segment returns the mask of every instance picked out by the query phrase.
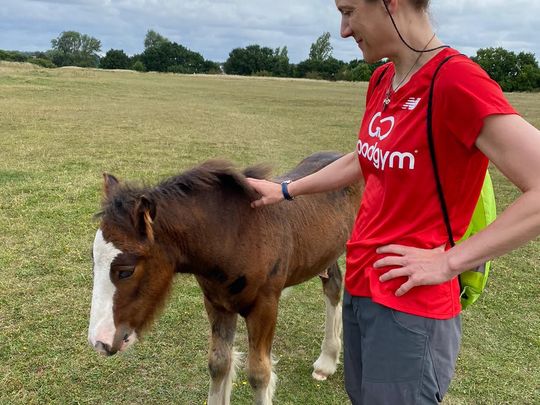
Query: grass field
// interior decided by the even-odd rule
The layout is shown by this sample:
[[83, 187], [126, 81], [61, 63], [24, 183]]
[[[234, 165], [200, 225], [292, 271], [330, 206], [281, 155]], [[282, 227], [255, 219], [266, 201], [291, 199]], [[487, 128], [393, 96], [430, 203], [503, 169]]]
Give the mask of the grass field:
[[[0, 404], [128, 404], [205, 404], [208, 386], [206, 363], [208, 328], [200, 293], [192, 276], [179, 276], [164, 314], [139, 344], [124, 354], [110, 358], [99, 357], [86, 342], [92, 283], [91, 245], [97, 224], [92, 218], [99, 208], [102, 172], [107, 171], [123, 179], [138, 179], [154, 182], [210, 158], [228, 158], [240, 167], [259, 162], [273, 162], [276, 174], [291, 167], [309, 153], [321, 150], [351, 151], [362, 114], [366, 84], [152, 74], [75, 69], [44, 70], [32, 66], [2, 63], [0, 67], [0, 326]], [[540, 404], [540, 245], [538, 240], [496, 261], [485, 297], [463, 315], [463, 344], [455, 380], [444, 404]], [[323, 332], [323, 300], [318, 279], [297, 287], [282, 303], [273, 352], [279, 360], [276, 369], [279, 378], [275, 404], [346, 404], [342, 368], [324, 384], [311, 379], [311, 364], [318, 355]], [[511, 94], [507, 96], [527, 120], [540, 127], [540, 94]], [[499, 207], [505, 207], [519, 192], [494, 170]], [[244, 372], [240, 372], [231, 398], [234, 404], [250, 404], [253, 398]], [[237, 339], [238, 350], [246, 351], [246, 329], [240, 324]]]

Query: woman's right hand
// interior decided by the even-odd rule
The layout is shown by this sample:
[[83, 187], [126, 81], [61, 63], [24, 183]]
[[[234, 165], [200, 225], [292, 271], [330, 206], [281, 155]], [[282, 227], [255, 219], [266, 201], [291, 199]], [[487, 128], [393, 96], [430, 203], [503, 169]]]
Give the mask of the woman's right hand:
[[252, 178], [247, 178], [246, 180], [251, 187], [260, 194], [260, 198], [250, 203], [253, 208], [261, 207], [265, 205], [275, 204], [284, 200], [284, 198], [280, 184], [272, 182], [265, 180], [256, 179]]

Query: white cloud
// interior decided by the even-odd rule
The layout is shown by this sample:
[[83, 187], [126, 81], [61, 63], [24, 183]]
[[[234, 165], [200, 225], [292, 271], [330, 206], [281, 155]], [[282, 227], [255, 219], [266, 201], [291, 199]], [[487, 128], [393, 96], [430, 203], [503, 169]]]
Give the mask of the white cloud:
[[[219, 0], [4, 0], [0, 12], [0, 49], [33, 51], [50, 49], [50, 41], [63, 31], [75, 30], [101, 39], [103, 52], [111, 48], [124, 50], [130, 54], [142, 52], [145, 32], [150, 28], [212, 60], [224, 61], [233, 48], [256, 44], [273, 48], [287, 46], [292, 61], [297, 62], [308, 57], [310, 44], [325, 31], [331, 31], [335, 57], [346, 60], [362, 57], [352, 40], [342, 40], [339, 36], [339, 15], [332, 0], [281, 0], [265, 1]], [[540, 12], [540, 2], [493, 0], [441, 0], [432, 2], [433, 21], [441, 39], [465, 53], [472, 54], [480, 47], [502, 46], [510, 50], [534, 52], [540, 58], [540, 47], [536, 31]]]

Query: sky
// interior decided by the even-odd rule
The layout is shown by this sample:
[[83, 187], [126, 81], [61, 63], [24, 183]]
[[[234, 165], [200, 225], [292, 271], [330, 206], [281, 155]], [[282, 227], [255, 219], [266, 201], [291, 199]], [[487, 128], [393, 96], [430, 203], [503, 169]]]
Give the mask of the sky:
[[[353, 39], [342, 39], [339, 34], [340, 17], [333, 0], [82, 0], [0, 0], [0, 50], [43, 51], [51, 49], [51, 39], [57, 38], [63, 31], [77, 31], [101, 40], [103, 54], [110, 49], [123, 49], [129, 56], [144, 51], [144, 37], [150, 28], [173, 41], [179, 43], [213, 61], [224, 62], [232, 49], [253, 44], [274, 48], [287, 46], [290, 61], [294, 63], [307, 59], [311, 44], [324, 32], [330, 31], [334, 57], [346, 61], [363, 58]], [[516, 52], [524, 51], [534, 53], [540, 60], [540, 0], [432, 0], [431, 16], [434, 27], [441, 40], [471, 57], [479, 48], [500, 47]]]

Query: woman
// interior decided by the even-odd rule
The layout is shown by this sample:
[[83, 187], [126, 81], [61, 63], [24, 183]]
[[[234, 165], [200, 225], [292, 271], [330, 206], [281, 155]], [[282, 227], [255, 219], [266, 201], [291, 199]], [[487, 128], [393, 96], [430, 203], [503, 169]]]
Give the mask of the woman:
[[[363, 179], [366, 191], [348, 244], [343, 313], [345, 385], [352, 404], [429, 404], [441, 401], [450, 384], [459, 348], [461, 331], [458, 274], [508, 252], [540, 235], [540, 132], [520, 117], [505, 99], [500, 88], [476, 64], [441, 42], [433, 32], [427, 12], [429, 0], [335, 0], [342, 17], [341, 36], [354, 38], [368, 63], [388, 58], [390, 62], [375, 71], [368, 88], [365, 112], [359, 134], [357, 149], [317, 173], [291, 183], [280, 184], [250, 179], [250, 183], [262, 196], [251, 205], [257, 207], [302, 195], [340, 188]], [[455, 247], [450, 248], [437, 191], [426, 133], [427, 105], [431, 81], [438, 67], [432, 110], [436, 156], [454, 238], [458, 240], [465, 232], [478, 198], [489, 160], [524, 193], [488, 227]], [[451, 54], [456, 56], [442, 64]]]

